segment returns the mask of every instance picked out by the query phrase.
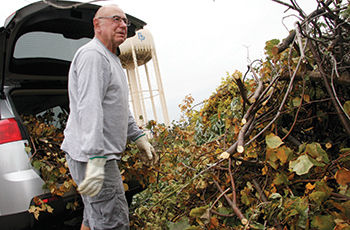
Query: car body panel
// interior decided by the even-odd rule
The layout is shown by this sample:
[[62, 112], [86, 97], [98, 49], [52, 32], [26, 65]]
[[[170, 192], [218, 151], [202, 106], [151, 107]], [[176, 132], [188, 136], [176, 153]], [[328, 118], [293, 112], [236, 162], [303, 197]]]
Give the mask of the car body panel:
[[14, 117], [14, 115], [12, 111], [13, 111], [11, 107], [11, 106], [7, 100], [0, 100], [0, 119], [5, 119]]
[[44, 182], [30, 164], [29, 156], [25, 150], [25, 141], [17, 141], [0, 145], [0, 182], [1, 186], [0, 207], [0, 215], [3, 215], [22, 212], [28, 210], [32, 198], [45, 193], [44, 189], [42, 189]]

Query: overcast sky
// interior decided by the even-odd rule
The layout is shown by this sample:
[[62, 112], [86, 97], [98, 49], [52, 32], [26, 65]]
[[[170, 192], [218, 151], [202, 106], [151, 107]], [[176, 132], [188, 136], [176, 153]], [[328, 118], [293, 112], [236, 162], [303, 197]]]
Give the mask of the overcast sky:
[[[197, 103], [209, 97], [220, 84], [222, 77], [226, 77], [226, 72], [232, 73], [236, 70], [243, 72], [247, 70], [248, 59], [253, 60], [263, 58], [263, 49], [266, 41], [275, 38], [282, 40], [289, 34], [283, 23], [285, 23], [288, 29], [292, 29], [293, 22], [298, 19], [293, 11], [286, 11], [286, 7], [269, 0], [180, 0], [173, 1], [158, 0], [112, 0], [99, 2], [95, 4], [118, 4], [125, 12], [147, 22], [146, 28], [152, 33], [154, 40], [169, 113], [170, 120], [180, 120], [180, 110], [178, 106], [187, 94], [192, 94]], [[35, 1], [31, 0], [9, 0], [0, 9], [0, 23], [4, 22], [6, 17], [18, 9]], [[316, 8], [317, 0], [298, 0], [299, 5], [308, 14]]]

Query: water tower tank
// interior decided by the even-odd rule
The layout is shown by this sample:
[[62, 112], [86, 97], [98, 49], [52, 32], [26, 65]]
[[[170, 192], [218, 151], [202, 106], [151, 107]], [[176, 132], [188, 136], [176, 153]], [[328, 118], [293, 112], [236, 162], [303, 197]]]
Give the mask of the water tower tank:
[[133, 54], [133, 49], [135, 49], [135, 52], [138, 66], [144, 65], [152, 59], [152, 48], [156, 46], [154, 46], [154, 41], [152, 36], [148, 29], [143, 29], [138, 31], [134, 37], [126, 40], [120, 47], [120, 53], [119, 57], [125, 69], [126, 65], [134, 65]]
[[[127, 73], [129, 83], [129, 87], [135, 119], [138, 125], [142, 126], [148, 122], [147, 117], [147, 111], [150, 111], [149, 105], [146, 109], [145, 99], [150, 100], [153, 114], [155, 121], [159, 122], [158, 119], [157, 110], [155, 104], [155, 99], [159, 98], [161, 108], [165, 124], [170, 125], [163, 87], [161, 78], [159, 68], [153, 37], [148, 29], [145, 28], [136, 32], [135, 36], [126, 40], [120, 47], [120, 53], [119, 57], [123, 66]], [[151, 82], [152, 72], [151, 75], [147, 64], [152, 60], [153, 64], [153, 68], [156, 84], [156, 88]], [[140, 74], [140, 68], [144, 65], [144, 74]]]

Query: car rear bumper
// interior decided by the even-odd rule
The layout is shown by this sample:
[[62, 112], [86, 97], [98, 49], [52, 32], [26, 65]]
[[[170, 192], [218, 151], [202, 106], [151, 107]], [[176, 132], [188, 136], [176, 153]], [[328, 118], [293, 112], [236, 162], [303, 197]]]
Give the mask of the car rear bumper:
[[[64, 197], [59, 197], [47, 203], [53, 208], [53, 213], [44, 212], [40, 212], [38, 220], [35, 219], [33, 214], [26, 211], [14, 214], [8, 215], [4, 215], [0, 216], [0, 230], [19, 230], [35, 228], [42, 229], [50, 229], [44, 226], [52, 226], [57, 223], [65, 221], [77, 216], [82, 216], [83, 206], [80, 195], [71, 195]], [[68, 202], [75, 202], [76, 200], [79, 204], [78, 209], [74, 211], [65, 209]], [[41, 199], [47, 199], [51, 200], [51, 194], [46, 194], [38, 197]], [[33, 200], [30, 205], [34, 205]]]

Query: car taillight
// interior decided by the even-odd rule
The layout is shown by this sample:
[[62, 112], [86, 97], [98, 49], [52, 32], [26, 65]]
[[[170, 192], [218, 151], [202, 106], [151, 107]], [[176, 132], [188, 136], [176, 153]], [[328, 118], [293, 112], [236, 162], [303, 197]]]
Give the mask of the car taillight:
[[15, 119], [13, 118], [8, 118], [10, 119], [6, 119], [0, 120], [0, 144], [2, 144], [15, 141], [22, 140], [21, 132], [20, 131], [17, 123]]
[[52, 197], [43, 199], [41, 200], [45, 203], [48, 203], [53, 201], [58, 200], [58, 197]]

